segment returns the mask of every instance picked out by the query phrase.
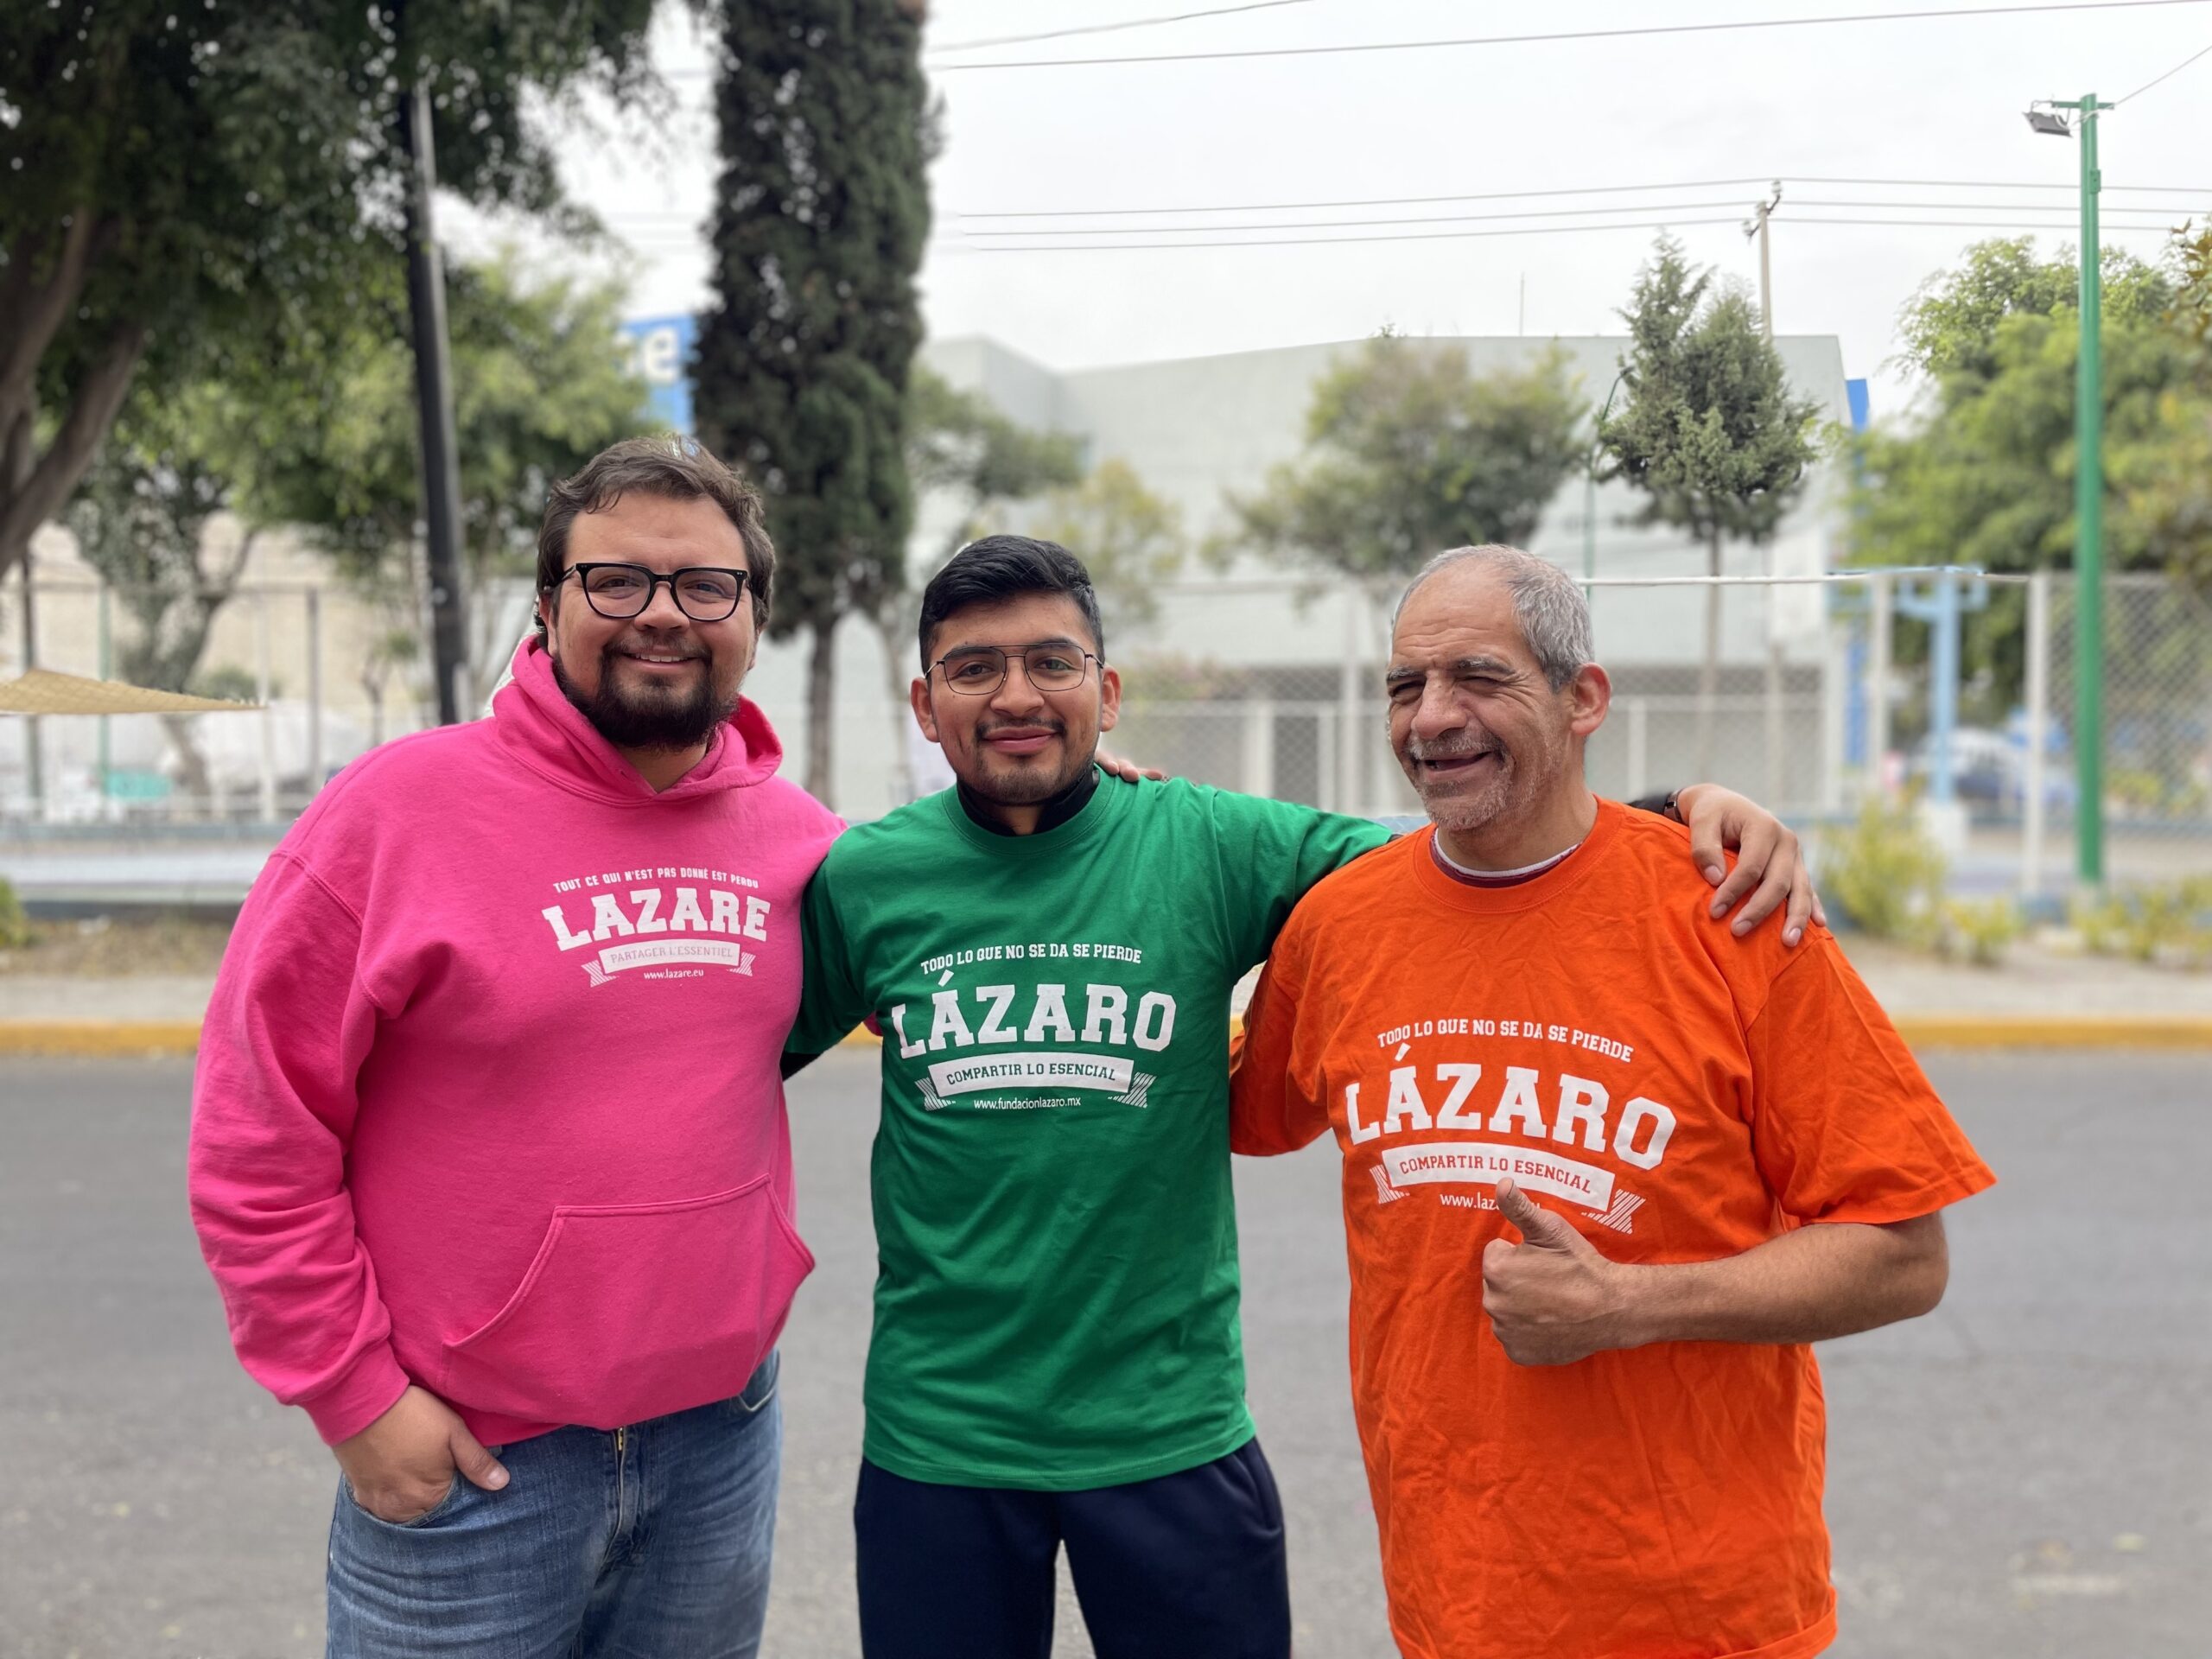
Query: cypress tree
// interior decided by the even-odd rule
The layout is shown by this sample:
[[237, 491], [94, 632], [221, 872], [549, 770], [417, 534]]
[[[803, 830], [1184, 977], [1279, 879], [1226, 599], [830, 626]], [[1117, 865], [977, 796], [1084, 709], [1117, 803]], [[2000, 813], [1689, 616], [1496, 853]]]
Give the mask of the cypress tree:
[[914, 280], [929, 223], [925, 168], [932, 123], [919, 60], [921, 0], [721, 0], [717, 107], [722, 166], [713, 220], [715, 301], [702, 324], [694, 376], [700, 436], [762, 491], [779, 557], [772, 636], [810, 635], [806, 787], [826, 801], [831, 792], [836, 626], [846, 613], [874, 609], [903, 583], [912, 500], [903, 456], [907, 381], [922, 330]]

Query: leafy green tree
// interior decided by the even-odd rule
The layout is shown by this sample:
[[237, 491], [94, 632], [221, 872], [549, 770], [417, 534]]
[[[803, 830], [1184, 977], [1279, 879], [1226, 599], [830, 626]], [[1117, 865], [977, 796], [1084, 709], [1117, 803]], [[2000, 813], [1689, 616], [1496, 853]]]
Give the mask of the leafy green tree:
[[[1903, 309], [1898, 323], [1902, 359], [1924, 375], [1939, 378], [1957, 374], [1987, 376], [1996, 369], [1995, 346], [1999, 324], [2010, 316], [2077, 315], [2079, 283], [2078, 262], [2062, 247], [2056, 258], [2038, 259], [2031, 237], [1987, 239], [1969, 248], [1958, 268], [1931, 275]], [[2171, 284], [2164, 273], [2120, 248], [2102, 250], [2101, 280], [2106, 322], [2122, 326], [2158, 318], [2171, 302]]]
[[534, 98], [595, 84], [634, 102], [655, 87], [645, 51], [653, 0], [319, 0], [276, 6], [158, 0], [18, 0], [0, 10], [0, 575], [21, 559], [36, 525], [61, 509], [137, 379], [167, 393], [221, 374], [220, 353], [312, 367], [318, 332], [346, 319], [397, 256], [403, 157], [394, 118], [400, 86], [429, 85], [442, 185], [476, 203], [550, 213], [561, 203], [550, 141], [525, 114]]
[[1081, 480], [1080, 442], [1072, 434], [1033, 431], [1012, 421], [979, 391], [953, 386], [925, 365], [916, 364], [910, 381], [906, 419], [906, 467], [916, 497], [934, 494], [955, 505], [957, 517], [946, 535], [933, 569], [981, 533], [994, 504], [1025, 499]]
[[[1801, 493], [1816, 450], [1813, 433], [1817, 405], [1791, 396], [1780, 356], [1765, 337], [1757, 308], [1741, 287], [1714, 285], [1711, 270], [1693, 270], [1678, 243], [1662, 236], [1622, 315], [1630, 327], [1630, 346], [1623, 363], [1621, 397], [1599, 429], [1600, 479], [1624, 478], [1647, 498], [1637, 521], [1666, 524], [1694, 536], [1707, 547], [1708, 575], [1719, 576], [1724, 541], [1769, 542]], [[1710, 776], [1713, 769], [1722, 589], [1708, 587], [1700, 683], [1697, 776]]]
[[[905, 465], [916, 500], [933, 496], [951, 505], [956, 515], [928, 569], [932, 572], [982, 531], [995, 505], [1076, 482], [1081, 476], [1078, 442], [1070, 434], [1033, 431], [1010, 420], [979, 391], [957, 388], [918, 359], [908, 383]], [[879, 585], [868, 613], [880, 638], [890, 721], [894, 785], [899, 799], [912, 799], [915, 791], [907, 751], [907, 678], [913, 642], [913, 621], [906, 586]]]
[[[481, 266], [456, 266], [448, 272], [448, 323], [461, 478], [464, 578], [472, 591], [471, 669], [480, 683], [498, 671], [518, 636], [522, 619], [485, 601], [496, 588], [530, 573], [548, 487], [608, 444], [640, 429], [647, 388], [625, 367], [615, 344], [623, 289], [560, 276], [533, 278], [509, 255]], [[410, 355], [397, 321], [397, 294], [384, 293], [385, 311], [333, 341], [311, 404], [277, 430], [262, 430], [240, 508], [253, 524], [296, 524], [359, 587], [381, 599], [395, 629], [412, 613], [417, 500], [416, 415]], [[385, 651], [377, 658], [383, 673], [413, 659]]]
[[[212, 520], [232, 504], [235, 469], [221, 440], [235, 413], [223, 389], [201, 384], [171, 400], [132, 399], [104, 444], [62, 517], [83, 558], [111, 585], [131, 626], [121, 632], [117, 655], [120, 677], [133, 683], [180, 692], [194, 687], [215, 616], [235, 592], [258, 532], [250, 528], [225, 548], [206, 533]], [[186, 797], [204, 801], [211, 792], [207, 766], [188, 717], [164, 716], [164, 728], [178, 759]]]
[[[2076, 264], [2063, 247], [2049, 260], [2037, 260], [2025, 238], [1981, 244], [1924, 286], [1900, 319], [1908, 361], [1929, 377], [1918, 408], [1905, 420], [1880, 426], [1858, 440], [1851, 535], [1853, 560], [1873, 564], [1966, 564], [2005, 573], [2070, 567], [2075, 537], [2075, 405], [2079, 337]], [[2104, 262], [2108, 296], [2102, 343], [2108, 501], [2105, 556], [2114, 570], [2212, 568], [2205, 546], [2212, 508], [2204, 499], [2207, 431], [2212, 429], [2212, 377], [2189, 323], [2191, 284], [2185, 248], [2166, 264], [2113, 253]], [[2016, 588], [1997, 588], [1964, 633], [1965, 664], [1974, 714], [1999, 720], [2018, 697], [2024, 671], [2024, 594]], [[1901, 641], [1906, 660], [1921, 647], [1910, 632]]]
[[701, 436], [762, 490], [779, 558], [772, 632], [810, 636], [806, 786], [826, 801], [832, 789], [836, 628], [848, 613], [880, 614], [903, 588], [912, 499], [906, 468], [906, 396], [922, 326], [914, 283], [930, 218], [924, 168], [932, 144], [932, 118], [919, 63], [920, 0], [723, 0], [718, 10], [722, 67], [716, 91], [722, 167], [712, 229], [716, 299], [702, 322], [695, 365], [695, 400]]
[[2169, 314], [2186, 338], [2200, 347], [2212, 348], [2212, 222], [2200, 228], [2184, 227], [2177, 236], [2173, 253], [2179, 285]]
[[1108, 458], [1077, 483], [1051, 490], [1022, 524], [1024, 532], [1056, 542], [1077, 553], [1091, 573], [1110, 639], [1131, 625], [1153, 620], [1159, 613], [1159, 585], [1173, 578], [1183, 566], [1187, 547], [1179, 510], [1152, 493], [1132, 467], [1120, 458]]
[[1306, 455], [1273, 468], [1260, 493], [1229, 501], [1237, 524], [1229, 544], [1288, 556], [1368, 582], [1408, 576], [1435, 552], [1461, 544], [1529, 540], [1560, 485], [1580, 467], [1587, 444], [1580, 428], [1587, 409], [1562, 354], [1554, 347], [1524, 369], [1478, 376], [1459, 346], [1429, 345], [1385, 334], [1319, 378], [1306, 416]]
[[2177, 237], [2173, 256], [2177, 288], [2167, 317], [2182, 338], [2189, 365], [2185, 385], [2166, 389], [2160, 396], [2152, 441], [2114, 456], [2113, 480], [2160, 559], [2200, 594], [2212, 599], [2212, 226]]

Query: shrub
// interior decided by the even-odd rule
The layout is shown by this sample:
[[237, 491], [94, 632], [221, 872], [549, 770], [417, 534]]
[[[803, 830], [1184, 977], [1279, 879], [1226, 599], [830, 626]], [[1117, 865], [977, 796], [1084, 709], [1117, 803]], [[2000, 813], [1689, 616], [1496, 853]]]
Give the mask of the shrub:
[[18, 896], [10, 883], [0, 877], [0, 949], [18, 949], [29, 946], [32, 940], [28, 918]]
[[2193, 964], [2212, 957], [2212, 876], [2193, 876], [2171, 883], [2113, 890], [2095, 897], [2075, 901], [2073, 921], [2087, 949], [2096, 954], [2126, 956], [2142, 962], [2177, 960]]
[[2018, 904], [2011, 899], [2001, 897], [1981, 901], [1950, 900], [1941, 906], [1937, 946], [1944, 956], [1984, 966], [1998, 966], [2003, 962], [2007, 947], [2024, 932], [2025, 925]]
[[1827, 894], [1858, 928], [1878, 938], [1904, 939], [1923, 937], [1936, 918], [1947, 868], [1942, 854], [1920, 828], [1911, 811], [1872, 798], [1848, 828], [1823, 833], [1821, 881]]

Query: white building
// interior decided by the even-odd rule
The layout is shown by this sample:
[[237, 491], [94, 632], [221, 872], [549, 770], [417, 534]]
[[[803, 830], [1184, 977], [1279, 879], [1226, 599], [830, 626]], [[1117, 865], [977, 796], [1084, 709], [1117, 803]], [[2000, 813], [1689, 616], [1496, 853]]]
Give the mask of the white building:
[[[1131, 753], [1211, 781], [1363, 810], [1403, 809], [1410, 801], [1378, 736], [1383, 621], [1315, 570], [1275, 567], [1247, 555], [1220, 578], [1198, 567], [1164, 596], [1159, 622], [1109, 646], [1121, 665], [1164, 658], [1237, 671], [1230, 699], [1135, 708], [1122, 741]], [[1233, 524], [1225, 498], [1257, 493], [1271, 467], [1300, 455], [1313, 383], [1363, 342], [1353, 341], [1066, 372], [1051, 370], [986, 337], [931, 341], [925, 359], [955, 385], [979, 391], [1019, 423], [1079, 435], [1088, 464], [1121, 458], [1155, 495], [1177, 506], [1193, 545]], [[1819, 588], [1731, 589], [1724, 613], [1719, 771], [1731, 782], [1789, 804], [1815, 804], [1830, 791], [1840, 708]], [[1688, 780], [1694, 686], [1703, 649], [1704, 591], [1697, 588], [1600, 588], [1593, 595], [1599, 654], [1616, 678], [1617, 712], [1592, 753], [1599, 786], [1618, 793]], [[1580, 479], [1561, 489], [1530, 549], [1580, 573], [1590, 543], [1599, 576], [1647, 579], [1702, 575], [1707, 555], [1677, 531], [1631, 525], [1639, 499], [1624, 485], [1599, 487], [1591, 514]], [[840, 633], [836, 805], [849, 815], [868, 817], [891, 804], [896, 787], [884, 660], [872, 629], [854, 624]], [[1475, 372], [1525, 366], [1556, 343], [1594, 406], [1612, 384], [1624, 342], [1618, 338], [1454, 338], [1408, 343], [1464, 350]], [[1813, 574], [1831, 562], [1838, 509], [1827, 479], [1818, 480], [1770, 548], [1730, 547], [1725, 568], [1734, 575]], [[1840, 347], [1833, 335], [1777, 339], [1794, 388], [1839, 425], [1850, 421]], [[797, 750], [803, 734], [803, 644], [766, 650], [753, 686]], [[915, 538], [918, 561], [937, 557], [954, 523], [944, 503], [923, 502]], [[913, 647], [901, 640], [900, 678], [912, 674]]]
[[[1359, 811], [1408, 810], [1413, 804], [1380, 737], [1379, 674], [1386, 621], [1372, 603], [1314, 569], [1279, 567], [1248, 554], [1223, 575], [1196, 562], [1162, 596], [1156, 621], [1109, 639], [1109, 655], [1132, 680], [1122, 750], [1194, 779]], [[1233, 525], [1227, 498], [1258, 493], [1271, 467], [1299, 456], [1315, 380], [1363, 343], [1356, 341], [1058, 372], [984, 337], [931, 341], [924, 354], [935, 371], [1030, 427], [1077, 435], [1089, 465], [1117, 457], [1178, 512], [1192, 547]], [[374, 705], [376, 643], [419, 620], [377, 614], [290, 535], [263, 537], [245, 569], [245, 592], [217, 621], [205, 664], [270, 687], [277, 713], [201, 721], [214, 788], [231, 798], [302, 798], [309, 776], [429, 717], [413, 704], [412, 669], [392, 671], [383, 706]], [[1722, 631], [1723, 702], [1717, 773], [1777, 805], [1833, 805], [1840, 766], [1841, 693], [1819, 588], [1731, 589]], [[1616, 678], [1617, 711], [1592, 752], [1599, 786], [1627, 795], [1689, 779], [1705, 596], [1694, 587], [1596, 590], [1599, 653]], [[855, 818], [880, 814], [931, 760], [904, 707], [904, 687], [917, 668], [911, 633], [902, 629], [888, 661], [872, 627], [851, 621], [839, 633], [835, 805]], [[1624, 486], [1597, 489], [1592, 514], [1580, 480], [1561, 489], [1531, 549], [1580, 572], [1589, 544], [1601, 577], [1681, 578], [1703, 573], [1705, 553], [1674, 531], [1629, 525], [1638, 499]], [[149, 717], [108, 722], [45, 722], [46, 799], [62, 816], [105, 810], [97, 779], [173, 771], [162, 728]], [[108, 608], [65, 534], [52, 526], [39, 539], [41, 661], [86, 675], [107, 671]], [[1594, 405], [1612, 385], [1624, 342], [1615, 338], [1408, 340], [1413, 349], [1459, 347], [1476, 372], [1523, 366], [1556, 342]], [[1837, 511], [1825, 481], [1815, 486], [1770, 549], [1730, 548], [1732, 574], [1817, 572], [1829, 563]], [[773, 717], [802, 773], [806, 640], [767, 645], [747, 690]], [[1839, 423], [1849, 419], [1840, 351], [1833, 336], [1777, 340], [1796, 389]], [[530, 595], [521, 588], [476, 609], [477, 659], [492, 669], [522, 629]], [[917, 587], [957, 526], [950, 503], [923, 500], [913, 540]], [[0, 747], [0, 804], [22, 800], [24, 757], [14, 741]], [[0, 593], [0, 673], [17, 667], [14, 594]]]

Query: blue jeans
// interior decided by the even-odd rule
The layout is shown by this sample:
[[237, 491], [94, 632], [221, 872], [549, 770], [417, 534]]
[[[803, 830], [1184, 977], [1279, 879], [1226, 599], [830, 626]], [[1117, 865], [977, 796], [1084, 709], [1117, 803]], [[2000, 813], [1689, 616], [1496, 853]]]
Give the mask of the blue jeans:
[[387, 1523], [360, 1509], [341, 1478], [331, 1534], [327, 1585], [329, 1659], [753, 1659], [758, 1653], [768, 1592], [780, 1451], [777, 1355], [771, 1353], [738, 1397], [607, 1433], [573, 1426], [494, 1451], [512, 1476], [505, 1489], [486, 1492], [457, 1474], [445, 1497], [426, 1515], [404, 1524]]

